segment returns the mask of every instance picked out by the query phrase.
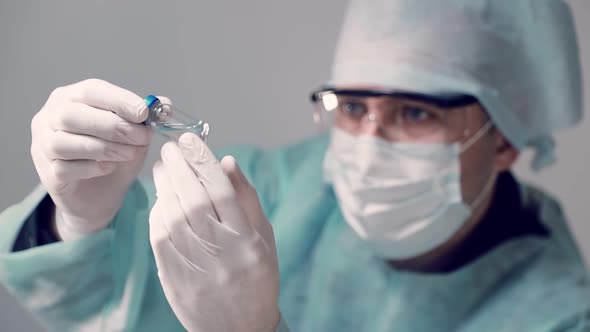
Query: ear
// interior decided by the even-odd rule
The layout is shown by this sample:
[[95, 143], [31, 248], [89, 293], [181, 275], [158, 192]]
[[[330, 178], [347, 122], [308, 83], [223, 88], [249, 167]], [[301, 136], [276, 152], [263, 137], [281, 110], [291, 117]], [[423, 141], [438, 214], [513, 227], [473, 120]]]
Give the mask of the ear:
[[494, 162], [495, 169], [498, 173], [509, 170], [517, 160], [519, 155], [519, 151], [508, 141], [500, 131], [496, 129], [493, 133], [495, 141], [495, 164]]

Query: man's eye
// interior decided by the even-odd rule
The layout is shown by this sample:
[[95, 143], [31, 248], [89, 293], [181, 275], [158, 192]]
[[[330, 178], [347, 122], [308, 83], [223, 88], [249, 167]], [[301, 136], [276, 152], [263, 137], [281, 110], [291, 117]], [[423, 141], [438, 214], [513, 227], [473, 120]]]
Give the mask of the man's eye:
[[431, 112], [421, 107], [415, 106], [405, 106], [402, 110], [404, 120], [411, 122], [420, 122], [432, 120], [435, 120], [437, 116]]
[[346, 115], [350, 117], [357, 118], [362, 117], [366, 113], [366, 109], [362, 103], [354, 102], [343, 102], [340, 106], [340, 110]]

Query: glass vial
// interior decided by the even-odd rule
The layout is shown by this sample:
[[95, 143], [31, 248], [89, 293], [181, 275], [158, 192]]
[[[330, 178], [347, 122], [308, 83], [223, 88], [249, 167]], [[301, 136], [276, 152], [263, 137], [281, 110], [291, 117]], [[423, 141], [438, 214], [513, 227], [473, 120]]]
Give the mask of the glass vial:
[[147, 120], [143, 123], [150, 126], [153, 128], [159, 133], [169, 138], [177, 140], [184, 132], [191, 132], [199, 136], [202, 140], [206, 140], [209, 133], [209, 124], [203, 121], [195, 119], [189, 115], [181, 111], [177, 108], [169, 104], [163, 102], [154, 95], [149, 95], [144, 99], [149, 109], [149, 114]]

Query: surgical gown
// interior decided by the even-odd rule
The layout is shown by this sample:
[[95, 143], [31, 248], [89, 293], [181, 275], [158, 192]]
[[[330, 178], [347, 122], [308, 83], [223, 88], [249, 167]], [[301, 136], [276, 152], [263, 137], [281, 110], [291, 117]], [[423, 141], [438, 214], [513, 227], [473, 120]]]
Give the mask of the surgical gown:
[[[233, 154], [256, 188], [263, 207], [273, 225], [280, 264], [281, 282], [280, 309], [291, 331], [450, 331], [473, 332], [532, 331], [590, 331], [590, 285], [586, 270], [557, 203], [538, 190], [521, 185], [522, 207], [533, 213], [550, 232], [550, 237], [525, 236], [506, 241], [465, 266], [447, 273], [429, 274], [394, 269], [373, 254], [346, 224], [340, 212], [332, 190], [322, 180], [322, 162], [327, 143], [327, 137], [317, 137], [295, 145], [271, 151], [264, 151], [246, 146], [220, 151], [219, 155]], [[148, 235], [148, 216], [155, 199], [154, 187], [150, 181], [137, 181], [129, 190], [122, 208], [109, 228], [77, 241], [53, 243], [18, 252], [11, 249], [23, 224], [47, 194], [40, 186], [22, 202], [7, 209], [0, 216], [0, 279], [7, 289], [53, 331], [184, 331], [166, 300], [159, 282]]]

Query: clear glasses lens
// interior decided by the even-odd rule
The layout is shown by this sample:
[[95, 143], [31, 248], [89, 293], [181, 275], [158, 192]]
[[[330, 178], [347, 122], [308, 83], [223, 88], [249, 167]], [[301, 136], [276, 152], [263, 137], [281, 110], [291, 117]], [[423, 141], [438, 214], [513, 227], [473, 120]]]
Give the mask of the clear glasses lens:
[[[368, 97], [344, 95], [329, 92], [321, 94], [315, 103], [316, 109], [314, 120], [324, 128], [336, 126], [353, 134], [362, 134], [371, 122], [378, 124], [386, 138], [395, 141], [436, 142], [451, 142], [461, 139], [465, 133], [465, 129], [467, 112], [465, 108], [443, 108], [426, 102], [405, 97], [386, 96], [382, 97]], [[370, 103], [369, 99], [380, 99], [375, 103]]]

